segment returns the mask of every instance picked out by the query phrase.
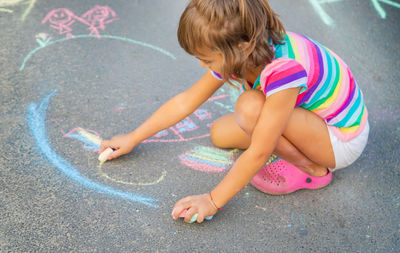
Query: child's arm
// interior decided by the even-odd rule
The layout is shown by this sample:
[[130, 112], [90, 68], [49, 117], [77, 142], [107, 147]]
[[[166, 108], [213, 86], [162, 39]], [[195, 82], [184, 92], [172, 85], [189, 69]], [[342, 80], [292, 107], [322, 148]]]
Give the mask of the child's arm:
[[182, 120], [190, 114], [210, 97], [211, 97], [214, 92], [223, 85], [222, 81], [215, 79], [209, 71], [207, 71], [200, 80], [195, 83], [191, 88], [175, 96], [164, 104], [142, 124], [139, 127], [129, 134], [116, 136], [109, 140], [103, 141], [101, 144], [101, 152], [102, 152], [109, 147], [115, 150], [107, 159], [112, 159], [118, 157], [129, 152], [137, 145], [144, 140], [152, 136], [162, 130], [174, 125]]
[[187, 197], [177, 202], [171, 215], [176, 219], [183, 210], [188, 209], [185, 221], [189, 221], [193, 214], [198, 213], [198, 222], [202, 222], [204, 217], [214, 215], [217, 211], [217, 209], [223, 206], [239, 192], [255, 175], [258, 171], [265, 163], [273, 151], [286, 126], [289, 119], [294, 109], [299, 88], [292, 88], [277, 93], [266, 99], [261, 113], [252, 135], [250, 146], [237, 160], [229, 172], [210, 194], [199, 195]]

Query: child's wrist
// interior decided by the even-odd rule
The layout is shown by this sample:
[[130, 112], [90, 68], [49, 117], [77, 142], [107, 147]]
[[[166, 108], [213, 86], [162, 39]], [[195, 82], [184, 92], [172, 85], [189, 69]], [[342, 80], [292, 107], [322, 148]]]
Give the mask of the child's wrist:
[[133, 143], [133, 146], [137, 146], [140, 142], [139, 142], [135, 131], [132, 132], [128, 134], [129, 141], [132, 145]]
[[216, 211], [224, 209], [220, 207], [215, 203], [215, 202], [212, 195], [212, 192], [208, 192], [210, 193], [208, 194], [211, 202], [213, 206], [218, 210]]

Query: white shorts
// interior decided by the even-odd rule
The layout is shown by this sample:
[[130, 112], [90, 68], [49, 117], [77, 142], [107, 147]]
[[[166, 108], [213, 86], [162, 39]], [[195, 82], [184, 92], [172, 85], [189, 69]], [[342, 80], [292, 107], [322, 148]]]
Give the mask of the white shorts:
[[334, 153], [336, 165], [335, 168], [330, 168], [331, 171], [343, 168], [348, 166], [357, 160], [363, 151], [366, 145], [368, 140], [369, 130], [369, 123], [367, 122], [363, 131], [356, 137], [348, 142], [344, 142], [339, 139], [333, 132], [331, 128], [335, 126], [328, 126], [328, 130], [329, 132], [330, 138]]

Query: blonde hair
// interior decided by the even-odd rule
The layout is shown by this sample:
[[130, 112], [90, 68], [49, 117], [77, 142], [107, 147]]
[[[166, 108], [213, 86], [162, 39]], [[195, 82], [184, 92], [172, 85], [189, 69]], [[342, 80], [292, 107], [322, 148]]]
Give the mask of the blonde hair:
[[282, 44], [284, 39], [285, 30], [276, 13], [271, 9], [267, 0], [191, 0], [181, 16], [177, 33], [179, 42], [182, 48], [191, 55], [201, 55], [200, 51], [205, 49], [215, 53], [221, 53], [223, 56], [223, 73], [220, 73], [225, 80], [230, 79], [232, 75], [238, 78], [243, 78], [246, 70], [270, 63], [274, 57], [274, 52], [267, 42], [270, 38], [274, 44]]

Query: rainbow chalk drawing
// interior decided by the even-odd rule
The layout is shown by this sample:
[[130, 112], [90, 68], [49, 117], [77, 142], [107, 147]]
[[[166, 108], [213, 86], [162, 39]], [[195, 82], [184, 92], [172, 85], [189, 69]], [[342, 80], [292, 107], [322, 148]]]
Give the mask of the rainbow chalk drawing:
[[97, 5], [85, 13], [80, 17], [76, 15], [71, 11], [69, 9], [63, 8], [56, 9], [49, 12], [42, 21], [42, 24], [49, 23], [50, 27], [56, 29], [61, 36], [65, 34], [67, 38], [73, 37], [72, 30], [73, 32], [72, 25], [76, 22], [78, 22], [85, 25], [89, 27], [90, 33], [89, 35], [94, 35], [98, 38], [100, 38], [99, 30], [105, 30], [105, 25], [110, 23], [118, 19], [115, 12], [111, 8], [107, 6], [101, 6]]
[[230, 151], [226, 151], [219, 149], [211, 147], [198, 146], [193, 149], [179, 156], [179, 158], [182, 164], [196, 170], [204, 172], [213, 173], [223, 172], [224, 171], [233, 164], [235, 154], [239, 153], [237, 149]]
[[[334, 21], [328, 14], [324, 9], [323, 6], [324, 4], [335, 3], [345, 1], [343, 0], [309, 0], [309, 2], [325, 24], [329, 26], [334, 26]], [[388, 5], [393, 7], [400, 8], [400, 3], [396, 2], [392, 0], [371, 0], [371, 2], [376, 11], [381, 18], [384, 19], [387, 17], [386, 12], [380, 3]]]
[[43, 99], [39, 105], [32, 103], [29, 105], [27, 117], [28, 126], [34, 137], [38, 146], [45, 157], [62, 172], [71, 179], [79, 183], [85, 187], [102, 193], [120, 197], [132, 201], [144, 204], [148, 206], [156, 208], [159, 207], [153, 203], [158, 201], [158, 200], [128, 192], [118, 190], [113, 188], [93, 181], [85, 177], [72, 165], [57, 154], [49, 143], [46, 132], [46, 126], [45, 122], [47, 110], [51, 97], [56, 94], [57, 90], [55, 90]]
[[22, 22], [24, 22], [26, 18], [29, 14], [33, 8], [36, 2], [36, 0], [0, 0], [0, 12], [13, 13], [14, 13], [14, 9], [13, 11], [12, 7], [23, 5], [27, 5], [27, 6], [25, 10], [22, 14], [20, 20]]

